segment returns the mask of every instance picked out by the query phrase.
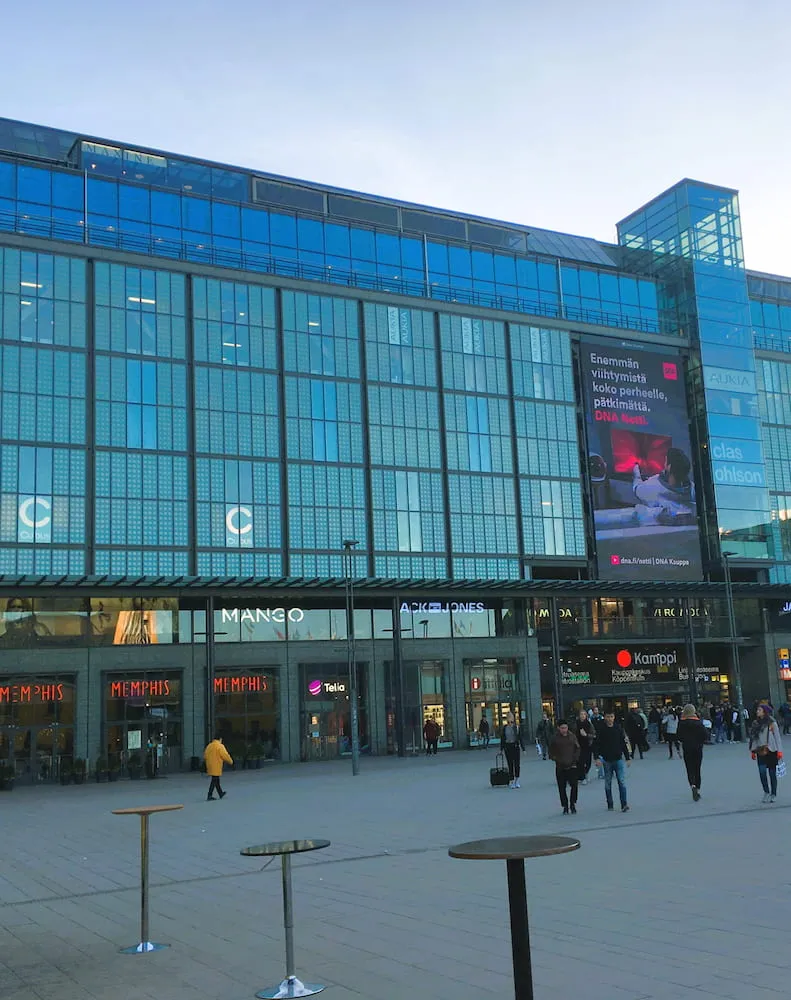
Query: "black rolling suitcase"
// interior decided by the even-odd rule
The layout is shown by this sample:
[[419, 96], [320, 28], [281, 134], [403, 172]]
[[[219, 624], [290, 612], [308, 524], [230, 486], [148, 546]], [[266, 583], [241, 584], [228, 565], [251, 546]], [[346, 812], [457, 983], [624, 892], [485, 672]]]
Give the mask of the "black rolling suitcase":
[[497, 787], [506, 786], [510, 784], [509, 772], [505, 764], [505, 758], [502, 753], [498, 753], [495, 758], [495, 766], [490, 769], [490, 783], [492, 787]]

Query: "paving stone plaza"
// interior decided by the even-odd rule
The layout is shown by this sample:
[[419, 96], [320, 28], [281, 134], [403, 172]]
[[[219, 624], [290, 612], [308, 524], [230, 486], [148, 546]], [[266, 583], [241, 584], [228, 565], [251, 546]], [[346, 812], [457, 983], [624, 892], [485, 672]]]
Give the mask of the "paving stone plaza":
[[[711, 997], [761, 1000], [788, 995], [791, 987], [791, 901], [788, 846], [791, 788], [782, 780], [777, 804], [762, 806], [757, 770], [742, 745], [706, 749], [702, 802], [692, 803], [681, 764], [656, 747], [629, 774], [631, 813], [606, 812], [602, 781], [581, 788], [578, 816], [561, 815], [552, 765], [525, 755], [521, 790], [491, 789], [487, 777], [495, 749], [405, 759], [362, 759], [360, 775], [353, 778], [348, 760], [322, 765], [288, 765], [226, 775], [227, 799], [207, 804], [204, 776], [76, 787], [21, 788], [0, 795], [3, 858], [0, 873], [0, 998], [12, 1000], [243, 1000], [280, 981], [284, 973], [280, 863], [239, 857], [241, 847], [278, 839], [327, 837], [332, 847], [294, 860], [297, 973], [307, 981], [325, 983], [327, 1000], [400, 1000], [410, 997], [456, 1000], [513, 995], [505, 864], [448, 859], [447, 846], [478, 837], [543, 833], [578, 834], [583, 846], [576, 853], [526, 862], [535, 988], [537, 1000], [566, 995], [588, 1000], [683, 1000]], [[139, 826], [137, 818], [110, 814], [119, 807], [183, 802], [184, 810], [151, 817], [151, 938], [172, 946], [152, 955], [126, 956], [117, 949], [137, 942], [139, 930]]]

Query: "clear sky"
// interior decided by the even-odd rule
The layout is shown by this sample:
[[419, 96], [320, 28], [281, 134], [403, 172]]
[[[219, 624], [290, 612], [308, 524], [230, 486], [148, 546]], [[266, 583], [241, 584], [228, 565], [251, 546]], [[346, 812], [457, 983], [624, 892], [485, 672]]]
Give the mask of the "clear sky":
[[785, 0], [371, 0], [138, 0], [7, 0], [2, 5], [3, 58], [0, 62], [1, 115], [442, 207], [615, 241], [615, 222], [684, 176], [740, 189], [747, 266], [791, 275], [789, 172], [791, 145], [791, 4]]

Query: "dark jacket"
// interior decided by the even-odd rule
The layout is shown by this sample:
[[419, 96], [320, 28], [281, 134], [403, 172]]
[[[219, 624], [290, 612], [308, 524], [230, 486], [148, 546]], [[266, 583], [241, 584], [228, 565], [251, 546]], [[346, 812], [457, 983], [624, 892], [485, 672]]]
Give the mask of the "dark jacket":
[[580, 759], [580, 745], [576, 736], [570, 731], [564, 737], [559, 731], [554, 736], [548, 748], [549, 758], [554, 761], [559, 770], [567, 770], [573, 768]]
[[701, 720], [697, 717], [680, 719], [677, 736], [682, 746], [684, 752], [698, 750], [706, 743], [707, 737], [707, 732]]
[[538, 740], [548, 743], [553, 737], [555, 730], [554, 724], [551, 719], [543, 719], [537, 724], [536, 731], [536, 736]]
[[613, 763], [623, 758], [630, 760], [631, 756], [624, 732], [620, 725], [615, 722], [611, 728], [604, 723], [598, 728], [596, 740], [594, 744], [594, 757], [601, 759], [609, 763]]
[[507, 723], [503, 728], [501, 734], [501, 748], [504, 749], [510, 743], [524, 749], [524, 737], [521, 728], [518, 723], [515, 723], [513, 727], [515, 731], [515, 740], [508, 740], [506, 735], [509, 728]]
[[584, 757], [585, 751], [592, 751], [593, 744], [596, 734], [596, 730], [593, 724], [590, 720], [581, 721], [577, 720], [574, 724], [574, 731], [578, 740]]

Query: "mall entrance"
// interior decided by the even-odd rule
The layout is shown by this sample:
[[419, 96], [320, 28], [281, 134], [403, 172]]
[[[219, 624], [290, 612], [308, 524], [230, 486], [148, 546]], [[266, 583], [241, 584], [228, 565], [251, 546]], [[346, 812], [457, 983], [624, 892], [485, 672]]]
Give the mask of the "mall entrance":
[[498, 740], [507, 720], [508, 713], [512, 711], [519, 722], [524, 725], [518, 669], [518, 661], [514, 658], [464, 660], [465, 689], [465, 709], [468, 743], [470, 747], [479, 746], [481, 742], [479, 731], [482, 718], [486, 718], [489, 725], [489, 736], [492, 741]]
[[105, 755], [110, 766], [127, 772], [140, 767], [148, 778], [182, 769], [182, 735], [181, 672], [142, 671], [135, 674], [108, 674], [105, 679], [104, 724], [104, 739]]
[[0, 678], [0, 767], [10, 767], [20, 784], [52, 781], [57, 780], [62, 769], [71, 769], [74, 751], [75, 682], [73, 677], [47, 676], [43, 677]]
[[[347, 663], [337, 663], [300, 664], [301, 720], [301, 760], [327, 760], [352, 754], [349, 678]], [[370, 753], [370, 744], [368, 720], [368, 689], [367, 676], [368, 664], [357, 662], [359, 753]]]

